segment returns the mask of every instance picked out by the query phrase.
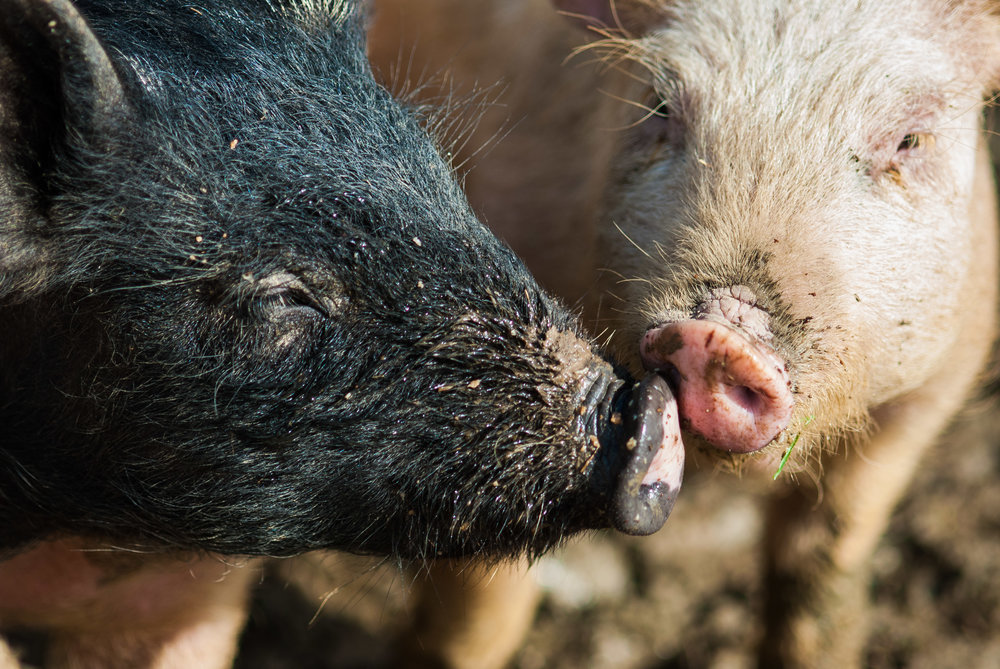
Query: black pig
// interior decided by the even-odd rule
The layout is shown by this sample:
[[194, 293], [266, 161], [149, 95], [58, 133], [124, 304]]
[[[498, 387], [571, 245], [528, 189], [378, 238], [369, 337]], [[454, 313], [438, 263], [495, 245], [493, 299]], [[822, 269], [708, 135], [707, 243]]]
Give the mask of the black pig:
[[[664, 522], [678, 488], [683, 459], [664, 384], [648, 383], [638, 392], [580, 336], [570, 315], [540, 290], [517, 259], [475, 220], [448, 169], [414, 119], [374, 83], [364, 54], [363, 13], [357, 3], [338, 0], [240, 2], [0, 0], [0, 551], [0, 625], [49, 625], [46, 600], [30, 584], [56, 571], [71, 582], [48, 579], [43, 589], [65, 606], [60, 587], [96, 597], [111, 583], [120, 601], [157, 599], [160, 608], [197, 609], [183, 595], [189, 572], [213, 582], [220, 562], [196, 557], [179, 565], [163, 556], [110, 565], [75, 549], [125, 545], [159, 552], [206, 551], [230, 555], [289, 555], [319, 547], [414, 558], [475, 555], [493, 558], [543, 551], [574, 531], [610, 524], [633, 533], [653, 532]], [[146, 649], [107, 655], [94, 629], [87, 644], [71, 643], [66, 653], [98, 666], [142, 666], [154, 652]], [[224, 598], [238, 630], [244, 594]], [[152, 565], [159, 582], [138, 578]]]

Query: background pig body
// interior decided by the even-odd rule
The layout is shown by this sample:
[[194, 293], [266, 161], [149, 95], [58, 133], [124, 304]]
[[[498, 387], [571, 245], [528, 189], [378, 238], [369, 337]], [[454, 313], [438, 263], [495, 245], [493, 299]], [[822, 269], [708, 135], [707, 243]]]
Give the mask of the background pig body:
[[[546, 3], [527, 0], [514, 9], [507, 3], [423, 3], [418, 13], [384, 3], [372, 37], [374, 60], [391, 63], [391, 46], [414, 55], [411, 72], [446, 69], [459, 92], [495, 75], [505, 79], [495, 118], [487, 114], [466, 146], [477, 146], [509, 118], [508, 148], [476, 157], [467, 184], [471, 202], [533, 265], [532, 231], [545, 228], [594, 243], [581, 253], [592, 258], [593, 273], [558, 286], [573, 300], [584, 292], [595, 332], [609, 332], [613, 348], [638, 373], [643, 369], [664, 373], [674, 386], [689, 445], [737, 468], [756, 467], [773, 474], [784, 451], [795, 443], [787, 471], [822, 475], [822, 501], [810, 487], [778, 494], [769, 529], [768, 628], [762, 647], [762, 666], [853, 666], [858, 660], [867, 559], [921, 454], [963, 403], [983, 363], [994, 332], [996, 248], [992, 178], [979, 129], [982, 98], [996, 82], [998, 25], [984, 3], [737, 3], [564, 1], [555, 3], [603, 39], [565, 66], [560, 58], [527, 67], [508, 51], [515, 37], [534, 55], [571, 42], [570, 26], [539, 19]], [[544, 222], [517, 208], [519, 188], [534, 192], [543, 175], [569, 172], [578, 188], [549, 190]], [[738, 411], [772, 425], [753, 441], [743, 438], [732, 416]], [[757, 413], [754, 383], [763, 376], [782, 409]], [[777, 361], [772, 371], [739, 371], [748, 358]], [[603, 184], [597, 206], [580, 209], [596, 180]], [[734, 391], [748, 401], [723, 409], [718, 395]], [[548, 85], [557, 71], [566, 78], [561, 87]], [[437, 39], [425, 39], [420, 31], [430, 25]], [[719, 345], [719, 333], [741, 346]], [[558, 278], [560, 266], [538, 267]]]
[[[494, 558], [544, 550], [574, 531], [605, 524], [628, 509], [616, 472], [639, 466], [623, 449], [601, 447], [619, 439], [629, 388], [579, 335], [570, 315], [541, 291], [510, 251], [479, 225], [428, 137], [369, 75], [358, 2], [153, 3], [0, 1], [0, 212], [0, 424], [0, 625], [50, 626], [67, 635], [65, 655], [94, 666], [191, 666], [161, 647], [177, 635], [165, 632], [214, 620], [211, 601], [226, 601], [224, 641], [240, 626], [247, 570], [216, 585], [225, 563], [204, 554], [288, 555], [319, 547], [418, 559], [472, 554]], [[102, 615], [118, 596], [158, 602], [157, 592], [169, 592], [152, 622], [122, 606], [116, 619]], [[676, 491], [646, 486], [634, 514], [660, 499], [648, 532], [661, 524]], [[44, 574], [63, 571], [66, 564], [82, 564], [79, 582], [53, 595]], [[162, 554], [122, 566], [95, 553], [118, 547]], [[102, 638], [95, 630], [130, 626], [152, 649]], [[224, 666], [230, 651], [198, 647], [204, 666]], [[49, 595], [81, 606], [66, 614], [36, 605]], [[189, 572], [199, 608], [173, 589]], [[657, 444], [648, 443], [645, 464], [655, 461]]]

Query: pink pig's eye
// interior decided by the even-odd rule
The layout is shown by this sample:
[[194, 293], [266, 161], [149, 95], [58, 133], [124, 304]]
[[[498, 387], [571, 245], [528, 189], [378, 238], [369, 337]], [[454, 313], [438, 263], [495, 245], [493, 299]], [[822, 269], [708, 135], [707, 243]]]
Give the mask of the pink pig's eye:
[[927, 132], [912, 131], [907, 132], [897, 139], [888, 137], [882, 142], [873, 147], [871, 161], [868, 165], [868, 175], [873, 178], [885, 176], [900, 185], [904, 185], [904, 169], [910, 176], [919, 175], [923, 169], [923, 159], [934, 144], [934, 134]]
[[684, 137], [684, 124], [681, 120], [681, 115], [676, 113], [675, 105], [677, 101], [660, 95], [652, 89], [643, 104], [646, 112], [639, 125], [640, 130], [644, 140], [667, 144], [676, 148], [683, 145]]
[[927, 133], [907, 133], [897, 147], [897, 153], [906, 152], [910, 152], [928, 147], [933, 143], [933, 136]]
[[934, 137], [931, 133], [919, 132], [909, 132], [903, 136], [897, 147], [894, 155], [890, 160], [888, 166], [882, 171], [895, 182], [902, 185], [904, 182], [902, 168], [904, 164], [908, 159], [921, 157], [934, 143]]
[[658, 97], [654, 97], [650, 102], [649, 106], [650, 110], [649, 115], [651, 117], [665, 120], [670, 118], [671, 114], [668, 102]]

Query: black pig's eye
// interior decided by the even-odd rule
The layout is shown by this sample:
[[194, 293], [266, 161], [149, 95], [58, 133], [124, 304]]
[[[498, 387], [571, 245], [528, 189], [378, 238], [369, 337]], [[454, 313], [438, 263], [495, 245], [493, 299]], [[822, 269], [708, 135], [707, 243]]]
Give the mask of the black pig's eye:
[[288, 288], [267, 293], [257, 298], [259, 308], [266, 311], [276, 309], [300, 311], [315, 311], [325, 317], [329, 316], [326, 308], [307, 291], [293, 288]]
[[280, 272], [257, 279], [250, 275], [245, 275], [244, 280], [252, 283], [252, 291], [248, 305], [251, 313], [264, 319], [285, 318], [292, 316], [305, 317], [313, 317], [318, 316], [327, 317], [331, 316], [331, 300], [320, 298], [298, 277], [290, 273]]

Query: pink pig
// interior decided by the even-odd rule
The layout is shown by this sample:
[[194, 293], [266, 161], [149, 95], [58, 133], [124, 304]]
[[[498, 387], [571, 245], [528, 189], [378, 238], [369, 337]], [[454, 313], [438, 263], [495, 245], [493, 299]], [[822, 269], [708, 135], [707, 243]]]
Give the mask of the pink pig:
[[402, 54], [411, 73], [442, 72], [443, 90], [458, 96], [501, 81], [455, 161], [471, 165], [465, 186], [477, 212], [522, 255], [541, 282], [584, 309], [590, 323], [635, 374], [662, 374], [673, 388], [688, 453], [721, 461], [740, 471], [762, 470], [776, 479], [767, 535], [768, 601], [761, 667], [857, 667], [861, 661], [868, 560], [917, 464], [975, 387], [995, 334], [997, 244], [993, 178], [981, 128], [983, 101], [1000, 79], [1000, 9], [988, 1], [907, 0], [903, 1], [731, 0], [554, 0], [560, 17], [547, 0], [381, 0], [371, 40], [373, 60], [389, 73]]

